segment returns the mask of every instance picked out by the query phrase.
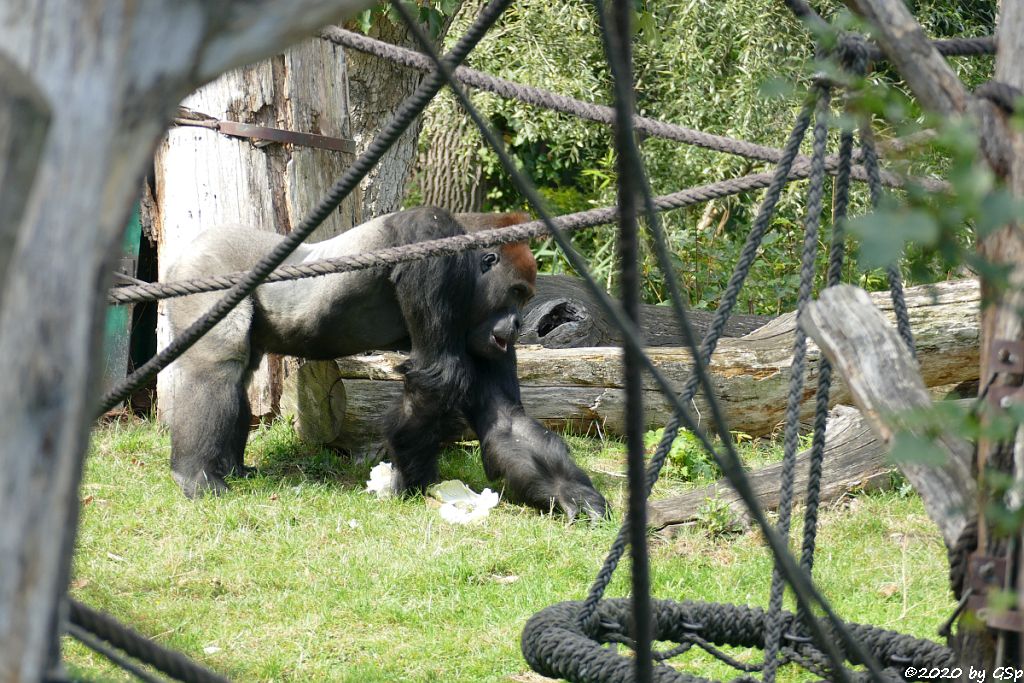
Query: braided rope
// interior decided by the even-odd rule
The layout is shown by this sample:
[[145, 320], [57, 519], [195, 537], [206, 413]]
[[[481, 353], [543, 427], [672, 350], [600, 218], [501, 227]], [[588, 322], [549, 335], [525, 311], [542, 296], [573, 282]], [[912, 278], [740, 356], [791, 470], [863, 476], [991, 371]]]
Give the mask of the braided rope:
[[[797, 303], [797, 321], [804, 315], [811, 298], [817, 250], [817, 239], [824, 194], [824, 160], [830, 114], [831, 88], [819, 86], [813, 133], [812, 173], [808, 191], [808, 198], [804, 224], [805, 234], [803, 245]], [[798, 447], [800, 410], [805, 380], [806, 334], [799, 323], [794, 330], [793, 353], [791, 362], [784, 437], [784, 450], [779, 499], [777, 533], [784, 538], [789, 538], [792, 508], [796, 458]], [[785, 584], [780, 568], [775, 566], [772, 577], [767, 624], [764, 679], [766, 683], [773, 683], [779, 662], [778, 657], [782, 634], [781, 615]]]
[[[886, 272], [899, 334], [913, 357], [917, 357], [914, 339], [904, 295], [901, 274], [898, 266], [895, 262], [887, 265]], [[878, 210], [882, 195], [881, 183], [879, 177], [879, 164], [874, 142], [874, 136], [870, 126], [870, 122], [865, 121], [860, 129], [862, 157], [869, 176], [869, 188], [871, 205], [873, 210]]]
[[[353, 190], [419, 115], [444, 84], [444, 76], [438, 71], [428, 76], [402, 104], [387, 125], [375, 137], [366, 150], [349, 168], [307, 217], [265, 256], [205, 314], [171, 342], [166, 348], [117, 385], [104, 397], [98, 414], [102, 415], [129, 396], [182, 354], [248, 296], [322, 223]], [[498, 18], [512, 0], [491, 0], [481, 11], [474, 22], [446, 58], [452, 65], [461, 62]]]
[[107, 615], [72, 599], [68, 601], [70, 610], [69, 615], [70, 623], [107, 642], [136, 659], [149, 665], [179, 681], [190, 683], [227, 683], [227, 679], [194, 662], [182, 653], [163, 647]]
[[[583, 119], [610, 125], [614, 123], [615, 113], [612, 107], [591, 103], [533, 86], [528, 86], [494, 76], [463, 66], [454, 70], [454, 77], [459, 83], [509, 99], [567, 114]], [[778, 163], [782, 156], [783, 150], [742, 140], [707, 133], [683, 126], [636, 115], [633, 120], [635, 129], [648, 135], [755, 160]], [[394, 62], [407, 67], [429, 72], [432, 68], [429, 58], [417, 52], [336, 27], [331, 27], [321, 31], [321, 37], [334, 43]], [[929, 191], [946, 191], [948, 184], [931, 179], [914, 179]], [[903, 187], [905, 181], [891, 172], [882, 172], [882, 180], [888, 187]], [[853, 178], [867, 182], [866, 170], [858, 165], [853, 172]], [[838, 168], [838, 158], [829, 157], [826, 166], [830, 174], [834, 174]], [[807, 157], [797, 156], [797, 164], [810, 164]]]
[[[803, 541], [801, 555], [801, 564], [808, 573], [812, 572], [814, 562], [821, 479], [823, 466], [832, 369], [829, 360], [820, 354], [818, 364], [818, 379], [815, 401], [815, 413], [805, 504]], [[848, 175], [840, 173], [836, 178], [833, 229], [826, 282], [826, 288], [839, 284], [845, 251], [845, 223], [848, 211], [850, 183]], [[840, 159], [852, 159], [853, 131], [845, 130], [841, 133], [839, 153]], [[798, 609], [798, 627], [809, 616]]]
[[[632, 634], [629, 599], [602, 600], [598, 607], [598, 629], [592, 635], [582, 628], [576, 617], [581, 606], [580, 602], [565, 602], [550, 606], [530, 618], [521, 635], [521, 650], [530, 667], [542, 675], [576, 681], [625, 683], [637, 680], [633, 675], [633, 660], [603, 647], [601, 643], [628, 642]], [[660, 641], [684, 643], [696, 637], [715, 645], [754, 648], [764, 648], [766, 612], [760, 608], [703, 602], [654, 600], [655, 638]], [[955, 666], [956, 656], [951, 650], [934, 642], [867, 625], [843, 622], [843, 627], [865, 646], [867, 654], [887, 668], [901, 668], [911, 665], [922, 668]], [[651, 680], [659, 682], [708, 683], [708, 679], [691, 675], [664, 664], [655, 664]], [[819, 670], [826, 664], [816, 650], [804, 645], [787, 653], [789, 659], [799, 664], [808, 663]], [[783, 612], [782, 623], [789, 628], [796, 620], [795, 614]], [[827, 628], [827, 620], [815, 618], [815, 622], [823, 628]], [[854, 666], [863, 662], [852, 656], [847, 661]], [[854, 673], [844, 666], [842, 672], [848, 675]]]

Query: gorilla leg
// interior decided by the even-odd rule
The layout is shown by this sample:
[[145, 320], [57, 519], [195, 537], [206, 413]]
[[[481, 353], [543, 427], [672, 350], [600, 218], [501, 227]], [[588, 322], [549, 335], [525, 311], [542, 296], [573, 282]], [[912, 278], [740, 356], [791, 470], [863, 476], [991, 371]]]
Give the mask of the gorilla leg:
[[422, 491], [429, 485], [436, 482], [439, 476], [437, 463], [443, 439], [450, 435], [453, 429], [456, 413], [448, 404], [450, 400], [434, 391], [428, 391], [418, 386], [417, 374], [406, 365], [398, 369], [404, 373], [404, 392], [402, 398], [393, 406], [386, 419], [386, 434], [389, 453], [398, 472], [395, 487], [397, 492], [412, 491]]
[[244, 473], [243, 455], [252, 416], [245, 386], [259, 355], [251, 353], [248, 335], [253, 313], [252, 302], [246, 301], [241, 304], [179, 359], [174, 366], [174, 401], [168, 417], [171, 440], [171, 462], [172, 476], [187, 497], [194, 498], [209, 492], [220, 494], [228, 489], [224, 476]]
[[241, 467], [251, 414], [245, 389], [245, 365], [234, 360], [216, 363], [193, 363], [179, 371], [176, 383], [176, 397], [170, 418], [171, 452], [171, 467], [173, 477], [187, 497], [195, 498], [209, 491], [219, 495], [228, 489], [223, 478]]

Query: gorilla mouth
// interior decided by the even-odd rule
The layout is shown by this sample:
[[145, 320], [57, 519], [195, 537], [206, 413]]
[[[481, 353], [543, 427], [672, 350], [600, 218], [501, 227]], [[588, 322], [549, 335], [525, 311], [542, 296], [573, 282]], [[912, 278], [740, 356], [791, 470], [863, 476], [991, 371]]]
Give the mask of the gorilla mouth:
[[508, 339], [493, 333], [491, 337], [493, 344], [503, 352], [506, 352], [508, 348]]

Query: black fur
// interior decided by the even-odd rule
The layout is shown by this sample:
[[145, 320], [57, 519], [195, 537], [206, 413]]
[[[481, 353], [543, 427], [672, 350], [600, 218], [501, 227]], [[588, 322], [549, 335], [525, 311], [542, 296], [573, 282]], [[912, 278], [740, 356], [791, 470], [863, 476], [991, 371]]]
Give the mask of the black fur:
[[[535, 268], [531, 254], [513, 251], [504, 260], [498, 252], [472, 252], [409, 262], [384, 270], [370, 270], [262, 286], [176, 363], [173, 379], [176, 395], [168, 417], [172, 443], [171, 467], [174, 478], [188, 497], [227, 490], [225, 476], [245, 474], [244, 448], [251, 417], [245, 386], [263, 355], [269, 352], [315, 359], [328, 359], [373, 349], [409, 349], [410, 357], [402, 366], [405, 393], [386, 416], [388, 446], [402, 490], [420, 490], [437, 479], [437, 460], [441, 444], [465, 418], [480, 435], [488, 478], [504, 478], [510, 495], [546, 511], [554, 503], [571, 515], [584, 506], [603, 515], [605, 501], [571, 460], [564, 443], [522, 412], [513, 346], [519, 331], [521, 307], [532, 293]], [[330, 240], [300, 247], [287, 262], [294, 263], [388, 247], [465, 233], [465, 228], [450, 213], [426, 207], [397, 213], [364, 224]], [[170, 280], [245, 270], [281, 238], [237, 226], [204, 233], [167, 273]], [[216, 293], [169, 300], [167, 307], [172, 329], [182, 331], [217, 299]]]

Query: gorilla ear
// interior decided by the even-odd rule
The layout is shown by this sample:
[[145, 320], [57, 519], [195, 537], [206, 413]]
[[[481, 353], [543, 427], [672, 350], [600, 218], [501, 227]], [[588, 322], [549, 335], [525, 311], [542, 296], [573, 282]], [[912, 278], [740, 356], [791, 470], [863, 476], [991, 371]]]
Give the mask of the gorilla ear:
[[500, 262], [500, 257], [498, 253], [494, 252], [486, 252], [481, 259], [481, 273], [486, 273], [495, 265]]

